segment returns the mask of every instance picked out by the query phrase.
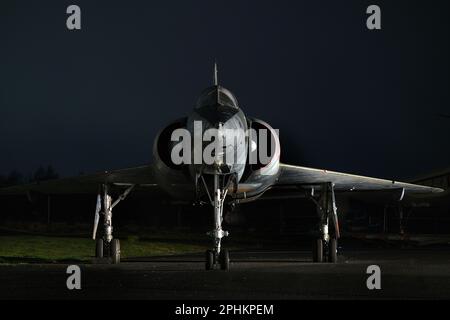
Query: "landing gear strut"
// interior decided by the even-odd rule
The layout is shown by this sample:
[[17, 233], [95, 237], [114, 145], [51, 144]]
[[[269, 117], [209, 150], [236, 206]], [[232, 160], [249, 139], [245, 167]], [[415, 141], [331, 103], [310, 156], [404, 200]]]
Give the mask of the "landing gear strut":
[[[94, 224], [93, 236], [93, 240], [96, 240], [96, 247], [95, 254], [96, 258], [110, 258], [110, 261], [114, 264], [120, 263], [121, 252], [120, 249], [120, 243], [119, 239], [113, 239], [112, 212], [113, 208], [121, 201], [125, 199], [135, 186], [133, 185], [129, 187], [113, 202], [112, 198], [109, 192], [111, 187], [105, 184], [102, 186], [103, 194], [99, 193], [97, 197], [97, 201]], [[103, 215], [103, 229], [104, 233], [102, 239], [96, 239], [96, 236], [100, 215]]]
[[[221, 187], [220, 180], [220, 176], [216, 174], [214, 176], [214, 199], [210, 199], [213, 205], [214, 209], [214, 223], [215, 229], [207, 233], [207, 235], [213, 238], [214, 249], [207, 251], [205, 256], [206, 260], [205, 266], [206, 270], [212, 270], [218, 264], [222, 270], [229, 270], [230, 264], [229, 254], [228, 250], [221, 248], [221, 244], [222, 238], [229, 236], [229, 232], [222, 229], [223, 215], [223, 209], [226, 196], [228, 191], [228, 187]], [[205, 186], [206, 189], [206, 183]]]
[[[339, 239], [340, 235], [336, 204], [334, 190], [334, 185], [331, 183], [321, 184], [321, 193], [319, 198], [317, 201], [312, 195], [311, 198], [316, 205], [318, 215], [320, 221], [319, 225], [320, 237], [314, 240], [313, 247], [313, 262], [325, 262], [336, 263], [338, 259], [337, 254], [337, 240]], [[330, 217], [332, 221], [334, 232], [331, 236], [329, 233], [329, 223]]]

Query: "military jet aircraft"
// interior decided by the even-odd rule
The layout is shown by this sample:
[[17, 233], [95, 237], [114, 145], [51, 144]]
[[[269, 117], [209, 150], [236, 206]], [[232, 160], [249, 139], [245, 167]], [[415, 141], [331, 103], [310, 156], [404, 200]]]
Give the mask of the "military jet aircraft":
[[[214, 226], [208, 234], [213, 240], [213, 249], [207, 251], [205, 257], [205, 266], [207, 270], [216, 269], [228, 270], [230, 266], [229, 252], [221, 246], [222, 239], [230, 234], [222, 229], [224, 207], [232, 207], [241, 203], [263, 199], [268, 190], [279, 190], [271, 198], [283, 197], [290, 194], [311, 199], [316, 205], [318, 216], [317, 236], [313, 250], [313, 261], [320, 262], [327, 261], [333, 263], [337, 261], [337, 241], [340, 235], [336, 198], [336, 193], [349, 193], [386, 191], [391, 192], [401, 201], [406, 195], [438, 193], [444, 190], [431, 187], [280, 163], [280, 141], [277, 132], [266, 121], [246, 116], [233, 93], [219, 84], [216, 64], [214, 70], [213, 85], [204, 90], [192, 112], [187, 116], [174, 121], [160, 131], [154, 142], [152, 162], [148, 165], [69, 178], [58, 179], [44, 182], [0, 189], [0, 194], [25, 194], [30, 191], [51, 194], [89, 192], [97, 195], [93, 234], [93, 238], [96, 242], [96, 258], [108, 257], [114, 263], [120, 263], [120, 241], [113, 237], [112, 214], [114, 207], [135, 189], [153, 190], [159, 188], [175, 199], [196, 203], [211, 205], [214, 218]], [[175, 149], [181, 146], [174, 137], [174, 132], [180, 132], [179, 138], [186, 132], [203, 138], [208, 129], [217, 129], [218, 135], [206, 141], [214, 142], [215, 147], [211, 153], [212, 161], [207, 162], [202, 157], [195, 159], [197, 154], [202, 154], [210, 146], [204, 140], [199, 144], [188, 140], [188, 150], [179, 151], [178, 155], [186, 161], [174, 160]], [[103, 237], [96, 239], [97, 229], [101, 216], [103, 220]], [[262, 157], [259, 149], [264, 146], [269, 146], [271, 151]], [[265, 132], [265, 135], [241, 134], [240, 131]], [[229, 132], [240, 132], [232, 137], [233, 143], [229, 149]], [[112, 189], [121, 191], [117, 199], [112, 198]], [[235, 161], [225, 161], [231, 157]]]

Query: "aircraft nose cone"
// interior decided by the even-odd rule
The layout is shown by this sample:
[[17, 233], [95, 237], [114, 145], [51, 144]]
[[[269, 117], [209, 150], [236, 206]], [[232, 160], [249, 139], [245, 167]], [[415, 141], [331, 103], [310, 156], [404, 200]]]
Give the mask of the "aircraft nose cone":
[[[245, 164], [247, 156], [246, 147], [246, 139], [247, 129], [245, 117], [239, 109], [221, 105], [214, 105], [194, 109], [187, 121], [187, 127], [194, 138], [194, 142], [192, 145], [194, 164], [192, 168], [193, 172], [209, 174], [231, 174], [235, 173], [242, 174]], [[202, 158], [201, 163], [198, 161]]]

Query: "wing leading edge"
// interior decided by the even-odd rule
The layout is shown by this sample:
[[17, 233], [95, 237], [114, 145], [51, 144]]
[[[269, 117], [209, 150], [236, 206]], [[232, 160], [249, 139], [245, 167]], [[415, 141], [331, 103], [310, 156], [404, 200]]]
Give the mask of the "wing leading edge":
[[280, 167], [281, 172], [277, 184], [278, 186], [301, 185], [316, 185], [324, 183], [333, 183], [335, 190], [340, 192], [351, 191], [369, 191], [392, 190], [404, 189], [407, 194], [422, 194], [443, 192], [443, 189], [419, 185], [401, 182], [369, 177], [337, 172], [298, 166], [289, 165], [285, 164], [281, 164]]
[[102, 172], [91, 174], [45, 181], [23, 185], [8, 187], [0, 189], [0, 195], [15, 195], [26, 194], [29, 192], [35, 192], [49, 194], [94, 194], [98, 192], [99, 185], [104, 183], [120, 185], [135, 185], [144, 187], [149, 186], [156, 186], [153, 172], [153, 168], [150, 164], [138, 167]]

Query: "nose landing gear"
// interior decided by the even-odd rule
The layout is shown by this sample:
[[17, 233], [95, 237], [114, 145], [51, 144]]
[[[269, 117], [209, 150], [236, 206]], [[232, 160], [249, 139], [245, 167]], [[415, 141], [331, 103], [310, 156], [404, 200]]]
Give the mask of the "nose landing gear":
[[[215, 249], [206, 251], [205, 260], [206, 258], [205, 267], [206, 270], [213, 270], [218, 265], [221, 270], [229, 270], [230, 264], [229, 251], [221, 248], [221, 239], [228, 236], [230, 232], [222, 230], [223, 215], [223, 209], [225, 200], [228, 190], [228, 183], [225, 187], [221, 187], [220, 182], [219, 175], [215, 174], [214, 177], [214, 199], [211, 199], [214, 209], [214, 221], [215, 229], [207, 233], [207, 235], [213, 238], [214, 248]], [[205, 183], [205, 189], [207, 189]]]

